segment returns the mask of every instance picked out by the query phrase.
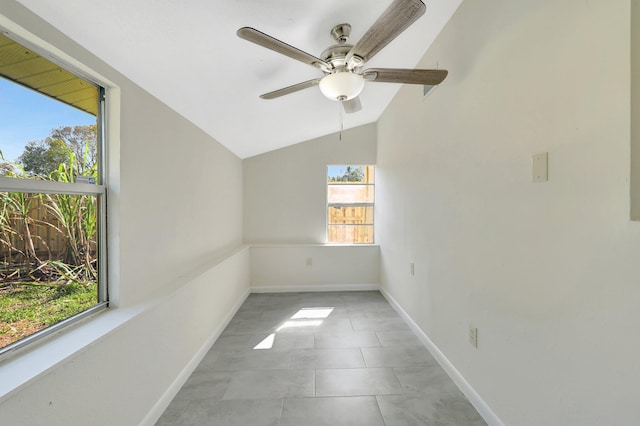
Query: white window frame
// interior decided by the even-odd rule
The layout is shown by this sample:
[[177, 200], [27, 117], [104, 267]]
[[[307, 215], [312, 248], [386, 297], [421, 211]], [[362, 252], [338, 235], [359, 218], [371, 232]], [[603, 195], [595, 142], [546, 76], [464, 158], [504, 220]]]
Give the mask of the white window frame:
[[[375, 164], [361, 164], [351, 163], [349, 164], [337, 164], [327, 165], [325, 176], [327, 197], [325, 210], [326, 220], [325, 233], [326, 231], [325, 240], [327, 244], [356, 245], [370, 245], [375, 244], [375, 176], [374, 179], [374, 183], [362, 183], [358, 182], [350, 183], [342, 183], [341, 186], [355, 185], [364, 186], [370, 186], [374, 188], [374, 201], [370, 203], [329, 203], [329, 185], [332, 185], [328, 180], [328, 173], [329, 167], [344, 166], [356, 166], [373, 167], [374, 173], [376, 168]], [[370, 207], [374, 208], [374, 219], [372, 224], [329, 224], [329, 207], [339, 208], [346, 207]], [[369, 226], [373, 229], [372, 241], [369, 243], [336, 242], [329, 241], [329, 226]]]
[[[110, 255], [110, 250], [107, 244], [107, 190], [108, 174], [106, 105], [107, 93], [105, 87], [114, 88], [114, 97], [119, 100], [119, 90], [109, 84], [107, 80], [102, 78], [54, 47], [32, 35], [0, 15], [0, 32], [25, 47], [97, 87], [99, 92], [99, 106], [96, 118], [97, 130], [98, 184], [45, 181], [41, 180], [0, 177], [0, 192], [15, 192], [97, 196], [97, 216], [98, 225], [96, 241], [98, 249], [98, 278], [97, 301], [95, 305], [83, 311], [0, 349], [0, 362], [31, 344], [57, 332], [77, 322], [109, 307], [108, 259]], [[119, 102], [114, 107], [109, 106], [112, 111], [119, 111]]]

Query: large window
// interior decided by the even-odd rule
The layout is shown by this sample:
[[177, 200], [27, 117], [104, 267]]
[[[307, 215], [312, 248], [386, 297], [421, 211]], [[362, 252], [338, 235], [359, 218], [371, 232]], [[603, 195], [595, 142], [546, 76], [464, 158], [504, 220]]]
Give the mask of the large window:
[[98, 85], [47, 59], [13, 39], [0, 34], [0, 355], [6, 354], [97, 310], [107, 306], [105, 224], [106, 200], [103, 170], [103, 132], [104, 90]]
[[328, 197], [327, 222], [327, 241], [333, 243], [365, 244], [374, 242], [374, 165], [334, 165], [327, 168], [327, 193]]

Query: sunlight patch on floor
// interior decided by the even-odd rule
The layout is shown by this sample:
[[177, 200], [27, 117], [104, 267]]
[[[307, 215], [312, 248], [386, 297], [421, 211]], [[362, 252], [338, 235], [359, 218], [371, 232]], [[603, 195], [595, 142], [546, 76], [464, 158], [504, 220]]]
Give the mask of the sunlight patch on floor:
[[287, 328], [302, 327], [313, 326], [317, 326], [321, 325], [323, 321], [321, 320], [298, 320], [294, 321], [287, 321], [280, 326], [276, 331], [279, 331]]
[[[314, 307], [312, 308], [303, 308], [299, 310], [286, 321], [277, 328], [276, 332], [286, 329], [304, 327], [315, 327], [320, 326], [327, 317], [331, 314], [335, 307]], [[272, 333], [266, 337], [253, 348], [257, 350], [272, 349], [275, 342], [276, 334]]]
[[327, 318], [331, 314], [334, 309], [333, 307], [317, 307], [315, 308], [303, 308], [294, 314], [290, 319], [306, 319]]
[[253, 349], [259, 349], [257, 350], [264, 349], [272, 349], [275, 341], [275, 333], [272, 333], [255, 346]]

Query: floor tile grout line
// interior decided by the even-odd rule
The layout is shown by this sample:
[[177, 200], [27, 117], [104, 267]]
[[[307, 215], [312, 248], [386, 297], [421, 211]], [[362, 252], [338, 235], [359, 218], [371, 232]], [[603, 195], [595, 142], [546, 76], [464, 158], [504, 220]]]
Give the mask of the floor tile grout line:
[[378, 395], [375, 396], [376, 406], [377, 408], [383, 423], [386, 426], [387, 424], [387, 423], [385, 419], [380, 406], [379, 397]]
[[391, 367], [392, 371], [393, 371], [394, 375], [398, 381], [402, 390], [402, 395], [408, 395], [408, 394], [403, 383], [398, 375], [397, 371], [396, 371], [398, 367]]
[[383, 347], [383, 346], [378, 333], [380, 332], [378, 331], [374, 331], [374, 336], [375, 334], [376, 339], [378, 342], [378, 347]]
[[364, 367], [366, 368], [370, 368], [369, 367], [367, 364], [366, 360], [364, 356], [363, 348], [361, 346], [359, 349], [361, 357], [362, 357]]
[[280, 426], [282, 423], [283, 410], [284, 408], [285, 397], [283, 397], [281, 401], [280, 414], [278, 420], [278, 426]]

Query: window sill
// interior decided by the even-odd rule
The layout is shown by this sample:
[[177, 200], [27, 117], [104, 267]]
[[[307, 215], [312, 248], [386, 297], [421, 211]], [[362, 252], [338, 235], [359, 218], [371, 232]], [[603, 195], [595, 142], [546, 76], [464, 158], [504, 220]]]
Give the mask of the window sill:
[[244, 243], [251, 248], [293, 248], [316, 247], [379, 247], [379, 244], [373, 243], [369, 244], [369, 243], [356, 244], [350, 243]]
[[133, 307], [109, 309], [103, 310], [76, 324], [45, 337], [28, 348], [22, 349], [20, 353], [3, 361], [0, 365], [0, 403], [19, 391], [26, 385], [64, 361], [78, 353], [82, 350], [98, 341], [149, 308], [147, 303]]

